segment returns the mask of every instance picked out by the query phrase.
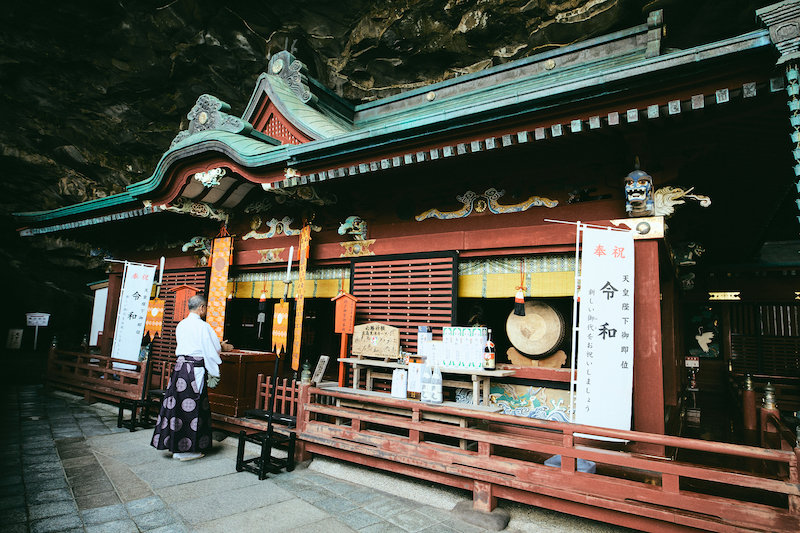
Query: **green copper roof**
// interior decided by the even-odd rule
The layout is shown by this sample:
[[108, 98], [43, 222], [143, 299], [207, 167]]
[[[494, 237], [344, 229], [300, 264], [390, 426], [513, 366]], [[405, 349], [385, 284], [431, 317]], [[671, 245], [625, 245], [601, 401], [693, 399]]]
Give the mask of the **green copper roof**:
[[199, 153], [216, 152], [223, 154], [233, 161], [246, 167], [260, 166], [264, 158], [271, 159], [275, 157], [267, 157], [276, 152], [281, 152], [287, 149], [286, 145], [274, 145], [249, 137], [234, 133], [216, 130], [211, 130], [198, 133], [178, 143], [163, 155], [156, 167], [155, 171], [148, 179], [128, 186], [126, 191], [135, 196], [141, 196], [156, 189], [161, 183], [170, 167], [174, 164], [176, 160], [195, 155]]
[[333, 115], [327, 115], [302, 102], [289, 87], [285, 81], [277, 76], [265, 74], [268, 85], [268, 93], [272, 97], [271, 100], [285, 116], [293, 118], [292, 123], [302, 131], [314, 139], [329, 138], [341, 135], [352, 129], [346, 122]]
[[[241, 120], [251, 121], [264, 92], [290, 122], [316, 140], [300, 145], [274, 145], [249, 135], [216, 129], [198, 132], [181, 139], [163, 155], [151, 177], [128, 187], [124, 193], [51, 211], [15, 214], [31, 222], [67, 217], [139, 202], [158, 189], [177, 160], [215, 151], [247, 168], [317, 167], [334, 158], [351, 157], [407, 143], [412, 145], [434, 134], [462, 131], [520, 115], [562, 107], [573, 102], [617, 92], [635, 91], [638, 82], [652, 83], [681, 72], [690, 82], [693, 70], [706, 62], [773, 45], [766, 29], [685, 50], [653, 54], [651, 24], [636, 27], [383, 99], [354, 107], [343, 101], [304, 75], [304, 65], [285, 52], [270, 59], [270, 70], [281, 74], [262, 74]], [[279, 59], [287, 62], [272, 68]]]
[[129, 204], [141, 204], [139, 197], [158, 188], [170, 167], [180, 160], [201, 153], [217, 151], [243, 166], [259, 166], [261, 158], [272, 152], [285, 150], [286, 146], [277, 146], [244, 135], [218, 130], [211, 130], [197, 133], [176, 144], [162, 156], [151, 176], [143, 181], [128, 186], [125, 192], [48, 211], [13, 213], [17, 217], [24, 218], [28, 222], [34, 222], [50, 220], [110, 209]]

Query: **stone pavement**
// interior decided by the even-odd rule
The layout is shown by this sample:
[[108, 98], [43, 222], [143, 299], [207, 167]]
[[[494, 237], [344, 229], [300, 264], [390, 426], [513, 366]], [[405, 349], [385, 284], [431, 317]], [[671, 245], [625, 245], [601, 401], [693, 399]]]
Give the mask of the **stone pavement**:
[[[470, 498], [469, 493], [444, 489], [322, 459], [314, 459], [310, 468], [274, 475], [261, 482], [251, 473], [235, 473], [236, 438], [215, 442], [212, 452], [200, 460], [181, 462], [149, 446], [150, 430], [127, 431], [116, 427], [116, 408], [102, 403], [88, 404], [79, 397], [61, 392], [48, 392], [40, 385], [9, 386], [2, 392], [3, 408], [0, 412], [0, 531], [41, 533], [54, 532], [123, 533], [143, 531], [155, 533], [204, 532], [322, 532], [405, 533], [409, 532], [466, 533], [486, 531], [462, 520], [451, 510], [453, 502]], [[512, 517], [507, 531], [622, 531], [611, 526], [539, 509], [504, 502]]]

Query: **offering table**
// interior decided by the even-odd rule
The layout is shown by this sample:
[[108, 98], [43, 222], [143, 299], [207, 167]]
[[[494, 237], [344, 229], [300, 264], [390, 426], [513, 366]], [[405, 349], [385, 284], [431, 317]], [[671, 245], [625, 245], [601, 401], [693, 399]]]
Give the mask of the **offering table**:
[[222, 352], [220, 356], [222, 360], [220, 367], [220, 380], [216, 388], [208, 389], [208, 395], [212, 413], [215, 413], [240, 418], [246, 410], [254, 408], [259, 374], [272, 375], [276, 358], [275, 353], [237, 349], [227, 352]]
[[[452, 367], [438, 367], [443, 375], [448, 374], [466, 377], [470, 376], [470, 381], [463, 380], [443, 379], [443, 387], [456, 387], [471, 388], [473, 393], [473, 405], [489, 406], [490, 382], [491, 378], [509, 377], [514, 375], [514, 370], [493, 370], [471, 369]], [[362, 366], [366, 373], [366, 390], [371, 391], [373, 387], [373, 380], [377, 378], [391, 380], [391, 371], [395, 369], [408, 369], [408, 365], [394, 362], [371, 359], [350, 357], [352, 358], [339, 358], [338, 361], [353, 366], [353, 382], [352, 389], [357, 390]], [[389, 373], [376, 372], [375, 369], [387, 369]]]

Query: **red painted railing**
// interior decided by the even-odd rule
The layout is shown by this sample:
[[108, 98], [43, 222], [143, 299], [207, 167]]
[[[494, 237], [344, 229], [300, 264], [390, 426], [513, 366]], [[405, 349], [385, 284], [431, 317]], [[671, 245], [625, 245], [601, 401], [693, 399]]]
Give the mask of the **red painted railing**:
[[[299, 384], [295, 379], [290, 380], [286, 378], [278, 378], [275, 393], [274, 412], [291, 416], [296, 416], [299, 391]], [[272, 381], [272, 377], [263, 374], [259, 374], [256, 396], [255, 409], [267, 409], [267, 401]]]
[[[336, 390], [302, 387], [298, 415], [298, 437], [302, 442], [302, 451], [332, 456], [473, 491], [476, 509], [492, 510], [498, 497], [645, 530], [733, 530], [800, 531], [800, 489], [797, 466], [800, 449], [777, 450], [629, 431], [607, 429], [480, 412], [455, 406], [435, 406], [383, 396], [367, 396]], [[671, 460], [666, 457], [633, 452], [647, 447], [679, 449], [710, 458], [704, 464]], [[744, 469], [749, 465], [763, 463], [777, 467], [768, 470], [788, 473], [787, 477], [751, 474]], [[577, 471], [578, 459], [596, 464], [596, 474]], [[560, 454], [561, 467], [546, 466], [543, 461]], [[615, 443], [586, 438], [587, 435], [624, 441]], [[347, 407], [327, 405], [332, 400], [347, 403]], [[708, 466], [710, 462], [730, 467]]]
[[[147, 364], [143, 362], [112, 358], [108, 356], [51, 348], [48, 358], [47, 369], [47, 382], [51, 386], [85, 395], [88, 398], [99, 398], [117, 403], [120, 398], [135, 400], [143, 398], [145, 387]], [[131, 369], [115, 368], [115, 363], [122, 364]]]

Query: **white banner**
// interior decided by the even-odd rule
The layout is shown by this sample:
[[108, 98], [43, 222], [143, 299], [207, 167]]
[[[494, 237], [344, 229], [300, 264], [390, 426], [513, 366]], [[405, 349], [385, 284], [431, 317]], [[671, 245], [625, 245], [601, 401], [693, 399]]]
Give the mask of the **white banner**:
[[126, 262], [124, 272], [113, 343], [112, 354], [114, 358], [138, 361], [140, 349], [145, 327], [146, 314], [154, 280], [155, 265], [149, 265]]
[[616, 429], [630, 429], [632, 402], [633, 370], [634, 272], [634, 244], [632, 232], [627, 232], [583, 227], [580, 281], [575, 419], [577, 423]]

